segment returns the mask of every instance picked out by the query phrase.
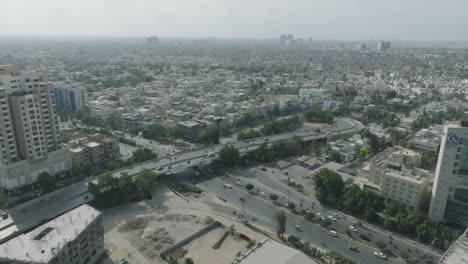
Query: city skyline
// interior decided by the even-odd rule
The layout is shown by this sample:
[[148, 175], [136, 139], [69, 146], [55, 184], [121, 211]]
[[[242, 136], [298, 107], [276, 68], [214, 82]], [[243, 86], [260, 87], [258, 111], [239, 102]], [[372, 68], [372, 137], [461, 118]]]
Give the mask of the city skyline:
[[[18, 20], [15, 12], [6, 12], [0, 19], [2, 23], [11, 25], [3, 29], [0, 36], [69, 36], [92, 37], [138, 37], [154, 35], [165, 37], [182, 37], [195, 38], [212, 36], [223, 38], [275, 38], [284, 32], [290, 32], [298, 37], [306, 38], [338, 40], [379, 39], [395, 39], [429, 41], [467, 41], [468, 38], [459, 33], [467, 30], [468, 19], [462, 12], [468, 4], [457, 0], [441, 3], [433, 1], [429, 3], [417, 0], [406, 2], [400, 1], [385, 3], [378, 1], [356, 0], [344, 2], [336, 0], [326, 2], [297, 0], [292, 3], [284, 1], [269, 1], [259, 0], [251, 2], [239, 1], [223, 1], [203, 0], [186, 3], [179, 1], [166, 2], [141, 0], [137, 3], [126, 1], [66, 1], [48, 0], [39, 2], [25, 0], [3, 3], [5, 10], [22, 10], [22, 19]], [[41, 19], [36, 19], [36, 13], [41, 13]]]

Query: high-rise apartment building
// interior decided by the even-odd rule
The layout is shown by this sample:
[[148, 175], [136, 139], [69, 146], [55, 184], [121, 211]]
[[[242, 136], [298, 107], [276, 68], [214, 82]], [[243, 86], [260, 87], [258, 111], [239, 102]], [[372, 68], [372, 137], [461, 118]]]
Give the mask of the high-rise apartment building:
[[432, 220], [437, 221], [447, 221], [464, 225], [468, 225], [468, 124], [463, 121], [460, 125], [450, 124], [445, 127], [441, 143], [433, 188], [429, 213]]
[[72, 111], [84, 110], [85, 106], [85, 89], [81, 87], [70, 87], [60, 86], [58, 87], [54, 87], [53, 91], [54, 93], [57, 107], [63, 108]]
[[39, 174], [45, 171], [52, 175], [61, 176], [70, 173], [71, 161], [68, 149], [62, 149], [60, 140], [59, 127], [55, 106], [55, 100], [48, 82], [47, 76], [37, 72], [29, 72], [25, 73], [17, 71], [14, 65], [0, 65], [0, 188], [11, 192], [35, 183]]

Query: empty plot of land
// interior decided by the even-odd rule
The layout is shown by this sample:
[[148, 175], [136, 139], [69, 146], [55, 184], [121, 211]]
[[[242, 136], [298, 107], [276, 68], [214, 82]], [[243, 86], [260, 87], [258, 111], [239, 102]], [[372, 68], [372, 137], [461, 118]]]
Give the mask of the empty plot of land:
[[226, 237], [220, 248], [216, 249], [211, 248], [222, 236], [225, 233], [226, 229], [222, 228], [217, 228], [213, 230], [194, 240], [184, 247], [187, 253], [183, 258], [189, 257], [193, 259], [195, 263], [218, 264], [226, 264], [230, 263], [235, 257], [237, 253], [245, 249], [247, 243], [246, 241], [235, 236], [230, 235]]

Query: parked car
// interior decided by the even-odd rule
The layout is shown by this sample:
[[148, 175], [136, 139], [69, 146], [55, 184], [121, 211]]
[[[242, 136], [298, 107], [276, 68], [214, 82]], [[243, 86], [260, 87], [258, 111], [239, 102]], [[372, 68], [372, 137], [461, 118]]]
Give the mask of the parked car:
[[225, 186], [224, 187], [231, 189], [232, 189], [232, 185], [228, 183], [227, 183], [223, 185]]
[[266, 171], [268, 170], [264, 167], [262, 167], [261, 169], [262, 171]]
[[349, 230], [356, 233], [358, 232], [358, 229], [352, 225], [350, 227], [349, 225]]
[[301, 231], [301, 226], [300, 225], [296, 225], [295, 228], [297, 231]]
[[338, 237], [338, 233], [336, 231], [332, 230], [331, 231], [330, 229], [329, 234], [334, 237]]
[[260, 191], [260, 195], [264, 197], [267, 197], [268, 195], [266, 193], [262, 191], [261, 193]]
[[236, 184], [239, 186], [243, 186], [243, 183], [241, 181], [237, 181]]
[[334, 221], [334, 222], [338, 220], [332, 215], [329, 215], [328, 218], [329, 219], [332, 221]]
[[295, 186], [300, 189], [303, 189], [305, 187], [301, 184], [296, 184]]

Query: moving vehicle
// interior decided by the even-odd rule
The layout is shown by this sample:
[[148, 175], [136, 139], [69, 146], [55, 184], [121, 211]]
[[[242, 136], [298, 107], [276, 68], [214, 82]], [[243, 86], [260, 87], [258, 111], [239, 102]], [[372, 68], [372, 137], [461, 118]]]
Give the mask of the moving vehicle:
[[298, 231], [301, 231], [301, 226], [299, 225], [295, 225], [295, 229]]
[[269, 138], [265, 138], [264, 140], [265, 142], [269, 141]]
[[264, 167], [262, 167], [261, 169], [262, 171], [266, 171], [268, 170]]
[[371, 242], [371, 240], [369, 236], [362, 234], [361, 233], [360, 238], [369, 242]]
[[385, 260], [387, 259], [387, 256], [380, 252], [374, 252], [374, 254], [375, 256]]
[[338, 233], [336, 231], [332, 230], [331, 231], [330, 229], [329, 234], [334, 237], [338, 237]]
[[160, 171], [164, 169], [165, 168], [161, 167], [157, 167], [157, 169], [155, 170]]
[[208, 152], [208, 157], [215, 157], [216, 155], [216, 153], [214, 152], [210, 152], [209, 154]]
[[336, 222], [337, 220], [337, 218], [332, 215], [329, 215], [328, 218], [329, 219], [332, 221]]
[[349, 249], [356, 252], [358, 251], [357, 247], [352, 245], [348, 245], [348, 249]]
[[114, 131], [114, 135], [120, 137], [125, 137], [125, 133], [120, 131]]
[[231, 189], [232, 189], [232, 185], [228, 183], [227, 183], [223, 185], [225, 186], [224, 187]]

